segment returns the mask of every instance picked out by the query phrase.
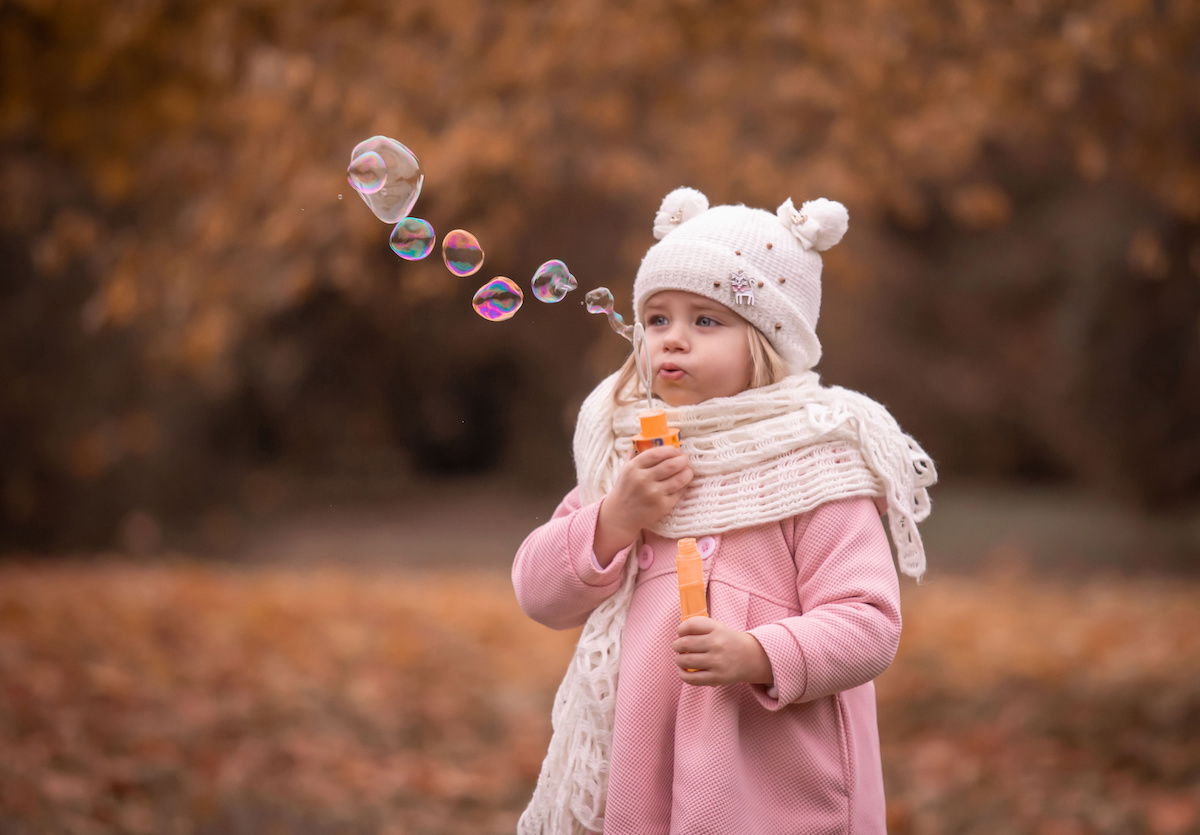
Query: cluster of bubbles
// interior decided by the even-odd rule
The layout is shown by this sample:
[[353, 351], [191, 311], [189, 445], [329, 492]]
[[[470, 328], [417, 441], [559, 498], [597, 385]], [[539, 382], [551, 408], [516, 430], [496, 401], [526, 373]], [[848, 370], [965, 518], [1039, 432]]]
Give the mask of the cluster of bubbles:
[[[425, 175], [414, 153], [400, 142], [385, 136], [374, 136], [355, 145], [347, 171], [348, 181], [379, 220], [394, 225], [388, 244], [397, 257], [409, 261], [423, 260], [432, 253], [437, 237], [432, 224], [421, 218], [409, 216], [421, 192]], [[477, 290], [471, 304], [478, 315], [490, 321], [502, 321], [512, 318], [521, 307], [525, 296], [520, 287], [508, 277], [496, 276]], [[478, 273], [484, 262], [485, 254], [476, 236], [467, 230], [455, 229], [445, 235], [442, 241], [442, 259], [448, 271], [456, 277], [466, 277]], [[557, 303], [579, 285], [563, 260], [545, 261], [535, 272], [531, 282], [533, 297], [544, 303]], [[613, 308], [613, 295], [607, 288], [598, 288], [587, 294], [585, 301], [589, 312], [606, 314], [614, 331], [627, 339], [633, 340], [633, 329]]]

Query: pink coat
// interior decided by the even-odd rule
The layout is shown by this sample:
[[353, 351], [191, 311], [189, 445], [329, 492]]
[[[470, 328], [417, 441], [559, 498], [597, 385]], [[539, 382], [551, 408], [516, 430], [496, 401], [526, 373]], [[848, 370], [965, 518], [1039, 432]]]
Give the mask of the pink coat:
[[592, 549], [600, 502], [581, 507], [577, 488], [567, 495], [548, 522], [534, 530], [520, 546], [512, 569], [517, 601], [531, 618], [557, 629], [579, 626], [597, 604], [617, 590], [627, 558], [639, 559], [640, 569], [624, 630], [606, 812], [606, 833], [637, 835], [661, 833], [751, 835], [885, 832], [885, 804], [872, 680], [889, 666], [897, 649], [901, 625], [898, 579], [876, 503], [867, 497], [834, 501], [787, 520], [701, 539], [711, 617], [751, 632], [764, 647], [773, 668], [774, 687], [742, 683], [711, 688], [680, 683], [671, 647], [679, 620], [674, 541], [649, 533], [638, 555], [623, 551], [602, 571]]

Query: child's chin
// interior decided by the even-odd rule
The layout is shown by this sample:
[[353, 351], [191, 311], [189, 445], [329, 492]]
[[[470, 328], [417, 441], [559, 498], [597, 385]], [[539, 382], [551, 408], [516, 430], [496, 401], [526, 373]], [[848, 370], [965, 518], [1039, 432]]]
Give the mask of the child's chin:
[[677, 407], [689, 405], [695, 405], [704, 399], [690, 392], [678, 391], [667, 391], [663, 393], [656, 393], [656, 397], [671, 407]]

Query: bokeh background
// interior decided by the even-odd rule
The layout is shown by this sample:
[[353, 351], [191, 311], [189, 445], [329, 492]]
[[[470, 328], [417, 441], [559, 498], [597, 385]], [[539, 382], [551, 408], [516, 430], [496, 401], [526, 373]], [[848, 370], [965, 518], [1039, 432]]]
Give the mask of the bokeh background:
[[[750, 2], [443, 3], [9, 0], [0, 5], [0, 551], [0, 829], [15, 833], [438, 833], [511, 831], [545, 753], [551, 697], [574, 639], [525, 619], [506, 580], [513, 549], [571, 485], [570, 432], [580, 398], [621, 359], [626, 345], [579, 304], [587, 288], [610, 286], [622, 312], [661, 196], [682, 184], [718, 202], [767, 207], [826, 195], [849, 206], [850, 232], [825, 258], [822, 379], [880, 399], [938, 462], [926, 584], [904, 583], [906, 629], [898, 661], [878, 681], [890, 831], [898, 833], [1200, 833], [1200, 6], [1182, 0]], [[345, 181], [350, 148], [375, 133], [396, 137], [419, 156], [427, 179], [414, 215], [477, 234], [488, 256], [476, 277], [454, 279], [437, 258], [403, 263], [388, 250], [387, 233]], [[568, 262], [581, 288], [556, 306], [528, 299], [510, 322], [486, 323], [469, 308], [474, 289], [496, 274], [523, 284], [550, 257]]]

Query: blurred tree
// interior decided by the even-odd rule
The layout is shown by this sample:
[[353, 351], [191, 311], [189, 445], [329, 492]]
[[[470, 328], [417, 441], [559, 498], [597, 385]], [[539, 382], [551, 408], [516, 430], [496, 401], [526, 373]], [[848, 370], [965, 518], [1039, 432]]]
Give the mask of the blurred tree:
[[[210, 3], [11, 0], [0, 7], [0, 253], [3, 257], [0, 428], [8, 439], [0, 502], [5, 541], [40, 545], [106, 541], [132, 518], [189, 519], [210, 511], [247, 467], [306, 462], [315, 466], [510, 466], [525, 479], [559, 480], [568, 474], [569, 408], [621, 351], [605, 327], [570, 301], [545, 309], [533, 300], [507, 325], [486, 324], [465, 309], [478, 282], [502, 273], [524, 283], [543, 259], [563, 257], [587, 288], [607, 283], [625, 301], [659, 198], [676, 185], [693, 184], [718, 201], [766, 206], [828, 194], [851, 207], [853, 232], [826, 260], [825, 377], [883, 399], [949, 472], [1062, 479], [1119, 490], [1152, 507], [1176, 505], [1200, 495], [1200, 153], [1200, 116], [1195, 106], [1199, 7], [1187, 2], [988, 3], [983, 0], [794, 4], [748, 0], [714, 10], [696, 2], [490, 5], [462, 0], [419, 6], [364, 0]], [[420, 155], [428, 178], [416, 211], [439, 229], [470, 228], [489, 251], [483, 274], [454, 280], [435, 263], [399, 264], [386, 249], [386, 232], [342, 179], [349, 148], [375, 132], [398, 137]], [[454, 430], [486, 412], [503, 428], [479, 449], [474, 444], [488, 429]]]

